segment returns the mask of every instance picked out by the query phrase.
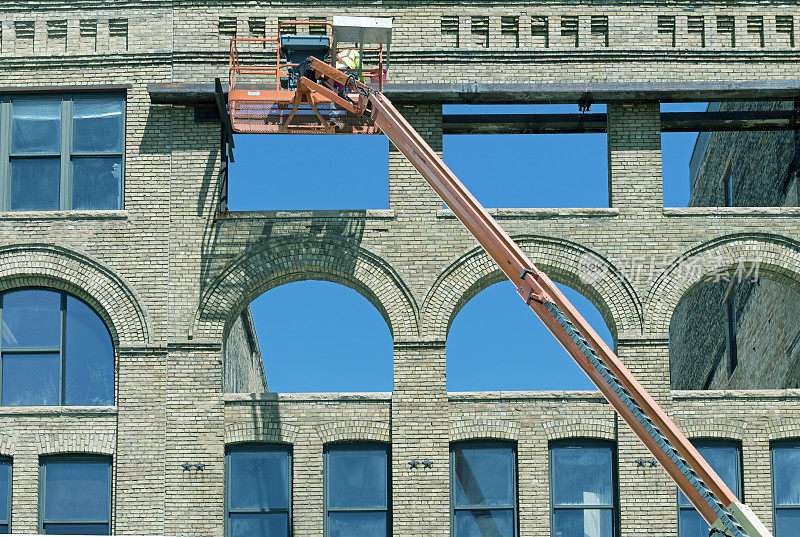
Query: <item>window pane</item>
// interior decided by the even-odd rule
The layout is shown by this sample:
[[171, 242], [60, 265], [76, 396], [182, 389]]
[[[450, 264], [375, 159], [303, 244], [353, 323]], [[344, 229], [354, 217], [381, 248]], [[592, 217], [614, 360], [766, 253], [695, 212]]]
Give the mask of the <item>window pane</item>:
[[2, 343], [3, 347], [60, 347], [61, 329], [60, 317], [61, 305], [61, 294], [57, 292], [34, 289], [6, 292], [2, 299], [2, 318], [3, 324]]
[[121, 205], [121, 158], [117, 157], [97, 158], [79, 158], [75, 157], [73, 163], [72, 209], [91, 209], [102, 210], [119, 209]]
[[8, 530], [9, 528], [7, 524], [3, 524], [1, 525], [0, 526], [0, 534], [8, 534]]
[[231, 537], [286, 537], [288, 534], [288, 514], [284, 513], [252, 514], [230, 513], [230, 533]]
[[74, 98], [73, 109], [74, 118], [73, 129], [73, 152], [121, 152], [123, 101], [121, 97], [89, 97]]
[[358, 449], [336, 448], [330, 450], [328, 454], [330, 484], [328, 489], [330, 494], [328, 501], [330, 507], [339, 508], [385, 508], [387, 504], [387, 451], [381, 448], [369, 449]]
[[514, 533], [513, 510], [474, 510], [470, 511], [455, 511], [455, 537], [513, 537]]
[[9, 499], [8, 494], [11, 475], [11, 464], [8, 462], [2, 462], [0, 465], [0, 520], [4, 521], [8, 521], [8, 507]]
[[773, 462], [774, 466], [773, 470], [775, 491], [774, 492], [776, 505], [784, 505], [795, 506], [800, 505], [800, 445], [794, 445], [792, 446], [777, 446], [773, 447]]
[[385, 537], [387, 534], [387, 518], [385, 512], [369, 512], [359, 513], [331, 512], [328, 519], [329, 537]]
[[44, 503], [44, 515], [46, 521], [95, 520], [107, 520], [109, 505], [109, 463], [105, 461], [48, 461], [45, 466]]
[[66, 535], [109, 535], [108, 524], [61, 524], [47, 523], [49, 524], [44, 524], [45, 534]]
[[71, 296], [67, 296], [65, 358], [65, 405], [112, 405], [114, 398], [114, 358], [112, 341], [103, 321], [88, 305]]
[[36, 405], [59, 405], [59, 384], [60, 362], [59, 354], [53, 353], [43, 354], [4, 354], [2, 361], [2, 405], [9, 406]]
[[480, 506], [513, 505], [514, 499], [513, 466], [514, 462], [513, 451], [509, 446], [484, 447], [459, 446], [453, 448], [454, 457], [455, 489], [455, 498], [456, 506]]
[[60, 153], [60, 134], [61, 102], [57, 99], [35, 99], [33, 100], [14, 100], [13, 108], [11, 149], [12, 153]]
[[[741, 487], [738, 468], [739, 466], [739, 448], [737, 443], [731, 442], [727, 442], [725, 446], [718, 442], [716, 445], [700, 445], [697, 447], [698, 451], [736, 496], [741, 497], [740, 491]], [[691, 504], [682, 492], [679, 492], [679, 505], [686, 506], [691, 506]]]
[[680, 537], [708, 537], [709, 533], [709, 526], [699, 513], [693, 508], [681, 509], [679, 514], [680, 518]]
[[800, 535], [800, 509], [778, 509], [776, 512], [776, 532], [775, 537], [795, 537]]
[[288, 491], [289, 459], [287, 451], [249, 451], [243, 450], [230, 452], [230, 478], [229, 505], [231, 509], [288, 509], [289, 496]]
[[569, 509], [557, 509], [554, 513], [554, 533], [555, 537], [612, 537], [613, 533], [613, 524], [612, 511], [609, 509], [597, 510]]
[[552, 477], [553, 483], [553, 496], [555, 505], [612, 505], [613, 499], [612, 473], [613, 469], [612, 452], [611, 447], [587, 447], [556, 447], [552, 449], [553, 463]]
[[10, 210], [59, 210], [60, 190], [60, 160], [56, 158], [16, 158], [11, 160]]

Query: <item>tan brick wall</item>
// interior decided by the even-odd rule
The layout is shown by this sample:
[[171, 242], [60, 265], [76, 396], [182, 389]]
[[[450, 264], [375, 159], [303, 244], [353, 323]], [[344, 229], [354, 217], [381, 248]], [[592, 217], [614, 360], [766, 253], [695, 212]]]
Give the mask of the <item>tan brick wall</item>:
[[[194, 123], [192, 107], [150, 105], [146, 84], [161, 82], [202, 82], [226, 75], [228, 34], [249, 35], [251, 17], [264, 17], [265, 36], [275, 36], [278, 17], [332, 17], [334, 13], [375, 14], [375, 5], [347, 1], [340, 4], [148, 1], [117, 3], [18, 0], [0, 5], [0, 88], [125, 83], [127, 90], [125, 205], [121, 212], [0, 213], [0, 289], [33, 284], [62, 288], [88, 301], [108, 323], [118, 350], [116, 406], [102, 409], [0, 409], [0, 452], [14, 457], [13, 531], [36, 532], [39, 450], [113, 449], [115, 477], [113, 522], [116, 534], [223, 535], [224, 450], [226, 443], [257, 441], [289, 443], [293, 450], [293, 516], [296, 536], [320, 535], [322, 524], [322, 453], [325, 442], [355, 440], [391, 441], [394, 535], [447, 535], [449, 531], [448, 443], [456, 439], [501, 438], [518, 442], [520, 536], [549, 535], [548, 441], [568, 437], [601, 437], [618, 442], [622, 535], [675, 535], [676, 493], [661, 469], [637, 467], [635, 460], [648, 455], [595, 393], [445, 393], [447, 331], [454, 316], [469, 299], [500, 277], [473, 240], [393, 148], [389, 152], [390, 209], [381, 211], [292, 211], [215, 216], [219, 178], [219, 129], [214, 124]], [[796, 281], [800, 272], [800, 232], [797, 208], [662, 209], [656, 105], [611, 106], [609, 140], [611, 209], [492, 210], [504, 227], [552, 277], [581, 291], [599, 308], [615, 337], [618, 354], [673, 415], [695, 435], [738, 435], [745, 449], [746, 500], [771, 524], [768, 440], [796, 435], [800, 392], [671, 392], [669, 384], [668, 329], [675, 306], [704, 275], [687, 278], [674, 262], [636, 279], [623, 270], [630, 259], [653, 255], [669, 260], [718, 252], [735, 261], [759, 254], [766, 274], [780, 281]], [[391, 74], [396, 82], [541, 82], [794, 79], [797, 56], [790, 34], [777, 32], [777, 16], [789, 15], [799, 24], [797, 5], [790, 3], [640, 4], [388, 2], [379, 14], [396, 17]], [[371, 301], [385, 318], [395, 341], [393, 394], [223, 394], [223, 342], [238, 315], [253, 298], [277, 285], [308, 279], [322, 279], [350, 286]], [[401, 108], [437, 151], [441, 151], [441, 111], [428, 105]], [[588, 253], [600, 258], [603, 274], [589, 282], [581, 280], [581, 258]], [[748, 15], [764, 16], [764, 46], [745, 30]], [[727, 33], [718, 34], [718, 16], [734, 15], [734, 48]], [[501, 17], [519, 16], [519, 38], [501, 31]], [[458, 35], [441, 35], [441, 17], [458, 17]], [[675, 17], [675, 38], [658, 31], [658, 17]], [[536, 17], [547, 17], [547, 36], [530, 31]], [[704, 35], [691, 31], [689, 17], [702, 16]], [[430, 459], [433, 467], [411, 469], [409, 459]], [[182, 462], [206, 464], [202, 471], [183, 471]], [[488, 47], [481, 20], [488, 16]], [[607, 38], [599, 17], [609, 17]]]

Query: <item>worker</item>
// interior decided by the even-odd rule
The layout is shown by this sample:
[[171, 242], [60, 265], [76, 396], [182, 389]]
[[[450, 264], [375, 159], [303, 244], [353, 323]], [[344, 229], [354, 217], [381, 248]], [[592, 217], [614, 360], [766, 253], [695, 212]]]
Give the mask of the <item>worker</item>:
[[336, 68], [348, 72], [352, 72], [359, 73], [361, 66], [361, 55], [358, 49], [343, 49], [336, 55]]

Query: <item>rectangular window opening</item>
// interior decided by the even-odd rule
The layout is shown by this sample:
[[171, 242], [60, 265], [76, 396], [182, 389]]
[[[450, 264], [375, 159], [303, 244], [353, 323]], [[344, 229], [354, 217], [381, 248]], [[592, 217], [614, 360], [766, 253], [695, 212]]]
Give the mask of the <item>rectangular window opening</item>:
[[792, 101], [773, 102], [760, 101], [754, 102], [676, 103], [662, 103], [662, 150], [664, 207], [765, 207], [796, 206], [800, 204], [794, 169], [794, 137], [795, 105]]
[[291, 497], [292, 455], [290, 446], [279, 444], [241, 444], [229, 446], [226, 450], [226, 468], [225, 507], [227, 519], [226, 524], [226, 537], [247, 537], [252, 535], [291, 536]]
[[122, 208], [124, 153], [125, 95], [81, 93], [73, 95], [13, 96], [0, 100], [0, 192], [6, 192], [0, 203], [0, 210], [109, 210]]
[[581, 114], [577, 105], [445, 105], [443, 109], [444, 161], [484, 206], [495, 208], [608, 208], [608, 155], [604, 105], [594, 105], [589, 112]]
[[325, 510], [324, 533], [326, 537], [336, 537], [344, 535], [367, 535], [377, 537], [389, 535], [391, 524], [391, 489], [389, 473], [389, 449], [387, 445], [376, 443], [342, 443], [326, 445], [324, 449], [324, 506]]
[[55, 455], [40, 458], [39, 534], [47, 534], [110, 535], [111, 504], [111, 458], [106, 456], [84, 455]]
[[[744, 501], [742, 494], [742, 458], [741, 443], [733, 440], [707, 439], [692, 440], [692, 443], [702, 456], [730, 489], [740, 500]], [[700, 535], [708, 535], [709, 526], [699, 513], [693, 507], [686, 496], [682, 492], [678, 491], [679, 530], [678, 537], [694, 537]]]
[[492, 535], [500, 537], [513, 537], [518, 534], [517, 473], [516, 447], [513, 443], [497, 441], [467, 441], [452, 444], [450, 448], [451, 534], [455, 537], [470, 537], [476, 535]]
[[792, 537], [800, 534], [800, 440], [796, 439], [774, 441], [771, 446], [772, 500], [775, 537]]
[[285, 135], [235, 134], [234, 162], [229, 163], [228, 195], [230, 211], [300, 210], [348, 210], [387, 209], [389, 205], [389, 147], [387, 138], [382, 135], [329, 135], [299, 134]]
[[598, 537], [614, 537], [618, 536], [619, 518], [618, 512], [616, 448], [612, 442], [590, 439], [572, 439], [551, 442], [549, 446], [550, 457], [551, 535], [594, 535]]

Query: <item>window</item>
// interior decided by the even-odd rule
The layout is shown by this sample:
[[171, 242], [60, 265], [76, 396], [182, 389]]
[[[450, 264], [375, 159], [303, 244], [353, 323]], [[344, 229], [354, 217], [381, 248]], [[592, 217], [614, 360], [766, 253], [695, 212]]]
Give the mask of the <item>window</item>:
[[288, 445], [244, 444], [229, 447], [227, 451], [226, 472], [226, 502], [227, 516], [226, 533], [227, 537], [282, 536], [290, 536], [291, 520], [291, 451]]
[[551, 442], [550, 447], [551, 519], [551, 537], [611, 537], [617, 535], [617, 519], [616, 449], [613, 443], [599, 440], [577, 439], [565, 441]]
[[734, 185], [733, 180], [733, 174], [730, 166], [724, 176], [723, 183], [723, 202], [725, 207], [733, 207], [733, 189]]
[[[728, 440], [694, 440], [693, 444], [715, 472], [721, 477], [723, 481], [738, 498], [743, 501], [742, 494], [741, 448], [740, 442]], [[679, 517], [679, 537], [709, 537], [709, 526], [702, 517], [694, 508], [683, 493], [678, 491]]]
[[36, 405], [112, 405], [114, 400], [114, 351], [110, 335], [104, 323], [90, 307], [80, 300], [63, 292], [41, 289], [24, 289], [6, 292], [0, 295], [0, 318], [2, 322], [0, 384], [0, 404], [7, 406]]
[[450, 453], [451, 489], [451, 534], [455, 537], [512, 537], [517, 535], [517, 501], [516, 450], [513, 444], [501, 442], [462, 442], [451, 445]]
[[109, 535], [110, 525], [111, 493], [111, 458], [102, 456], [66, 455], [43, 457], [40, 462], [40, 471], [39, 532], [46, 534], [77, 535]]
[[733, 279], [730, 284], [730, 288], [725, 301], [726, 305], [726, 319], [728, 332], [727, 336], [728, 342], [729, 372], [731, 375], [738, 365], [737, 327], [738, 319], [737, 313], [736, 296], [737, 287]]
[[381, 444], [334, 444], [325, 447], [325, 535], [329, 537], [342, 537], [356, 535], [367, 537], [387, 536], [389, 532], [389, 508], [388, 447]]
[[772, 478], [775, 537], [793, 537], [800, 534], [800, 440], [795, 439], [776, 442], [771, 445], [772, 467]]
[[122, 205], [123, 150], [125, 101], [122, 95], [85, 94], [70, 96], [37, 96], [11, 97], [0, 101], [0, 210], [14, 210], [120, 209]]
[[0, 460], [0, 534], [6, 534], [10, 533], [11, 497], [11, 488], [12, 484], [11, 480], [12, 464], [12, 459], [3, 456]]

